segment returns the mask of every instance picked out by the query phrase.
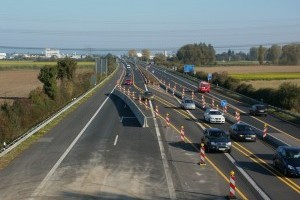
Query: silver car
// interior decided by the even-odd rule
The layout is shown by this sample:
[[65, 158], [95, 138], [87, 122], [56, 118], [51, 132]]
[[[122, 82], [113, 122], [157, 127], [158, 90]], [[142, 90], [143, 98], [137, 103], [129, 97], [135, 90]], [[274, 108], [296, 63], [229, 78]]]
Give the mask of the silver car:
[[195, 105], [194, 101], [191, 99], [186, 98], [182, 100], [181, 105], [182, 108], [188, 110], [194, 110], [196, 106]]

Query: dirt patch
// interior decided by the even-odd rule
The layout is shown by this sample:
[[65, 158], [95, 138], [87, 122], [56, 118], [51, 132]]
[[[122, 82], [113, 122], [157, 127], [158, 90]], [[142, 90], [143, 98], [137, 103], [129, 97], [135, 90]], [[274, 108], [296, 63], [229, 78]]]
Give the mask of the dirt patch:
[[9, 100], [16, 98], [26, 98], [30, 92], [32, 90], [38, 87], [42, 87], [43, 86], [41, 82], [38, 79], [39, 70], [14, 70], [10, 71], [0, 71], [0, 103], [2, 103], [6, 98]]

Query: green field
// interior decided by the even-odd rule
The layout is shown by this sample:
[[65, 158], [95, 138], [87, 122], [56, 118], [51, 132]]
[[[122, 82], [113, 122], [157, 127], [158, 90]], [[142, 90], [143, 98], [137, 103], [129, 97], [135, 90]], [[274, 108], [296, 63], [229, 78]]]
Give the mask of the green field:
[[296, 79], [300, 79], [300, 73], [298, 72], [290, 73], [292, 72], [287, 73], [282, 72], [278, 73], [256, 73], [238, 74], [230, 74], [230, 76], [237, 79], [246, 81], [249, 80], [281, 80]]
[[[2, 60], [4, 61], [0, 61], [0, 70], [6, 70], [25, 69], [39, 69], [46, 65], [55, 65], [58, 63], [55, 61], [48, 61], [50, 62], [45, 61], [39, 62], [41, 61], [12, 61]], [[93, 68], [95, 65], [95, 63], [93, 62], [77, 62], [78, 69], [79, 68]]]

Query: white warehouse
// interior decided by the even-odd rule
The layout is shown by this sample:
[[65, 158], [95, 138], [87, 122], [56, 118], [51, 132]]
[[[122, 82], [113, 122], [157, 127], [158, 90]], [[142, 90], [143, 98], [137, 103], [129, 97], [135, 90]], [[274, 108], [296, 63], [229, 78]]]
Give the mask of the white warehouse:
[[45, 51], [45, 57], [49, 58], [54, 57], [60, 58], [61, 56], [60, 51], [56, 49], [54, 49], [46, 48]]
[[6, 59], [6, 53], [0, 53], [0, 59]]

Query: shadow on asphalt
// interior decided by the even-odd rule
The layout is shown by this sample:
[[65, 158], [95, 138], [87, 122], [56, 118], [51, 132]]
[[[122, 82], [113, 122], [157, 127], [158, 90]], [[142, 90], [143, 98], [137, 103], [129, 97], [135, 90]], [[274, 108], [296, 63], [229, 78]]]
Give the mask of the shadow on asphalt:
[[199, 148], [199, 143], [187, 143], [179, 141], [177, 142], [171, 142], [168, 144], [174, 147], [179, 148], [180, 148], [187, 151], [194, 152], [200, 152], [193, 147], [195, 147]]
[[[124, 194], [111, 193], [107, 192], [99, 192], [88, 194], [89, 193], [84, 193], [69, 191], [64, 191], [66, 192], [62, 192], [61, 197], [66, 199], [83, 200], [101, 199], [110, 200], [126, 200], [124, 199], [136, 200], [141, 199], [133, 196], [129, 196]], [[162, 198], [160, 197], [159, 197], [160, 199]]]
[[[111, 94], [109, 98], [111, 99], [115, 106], [119, 115], [120, 121], [122, 122], [123, 126], [130, 127], [141, 127], [140, 123], [139, 122], [133, 113], [130, 109], [124, 102], [124, 101], [117, 96], [113, 94]], [[107, 96], [110, 94], [104, 94]]]

